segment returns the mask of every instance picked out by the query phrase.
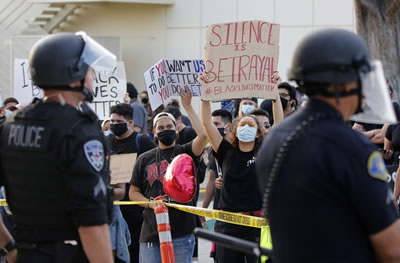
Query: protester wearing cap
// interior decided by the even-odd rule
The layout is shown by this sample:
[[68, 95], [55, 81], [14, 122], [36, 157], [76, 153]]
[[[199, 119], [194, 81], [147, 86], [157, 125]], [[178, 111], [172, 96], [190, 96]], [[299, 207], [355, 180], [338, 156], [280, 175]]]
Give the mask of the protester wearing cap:
[[[129, 194], [131, 200], [136, 201], [149, 201], [158, 196], [164, 195], [163, 186], [163, 178], [169, 164], [175, 156], [185, 153], [195, 158], [201, 155], [206, 141], [206, 135], [196, 114], [191, 104], [191, 94], [189, 88], [187, 86], [181, 93], [182, 104], [190, 119], [197, 136], [193, 141], [183, 145], [176, 144], [177, 134], [175, 118], [170, 113], [162, 112], [156, 115], [153, 121], [154, 133], [159, 143], [158, 147], [143, 154], [138, 158], [135, 164]], [[194, 246], [194, 237], [192, 233], [195, 226], [195, 216], [169, 207], [169, 215], [176, 262], [191, 262]], [[151, 262], [161, 263], [160, 250], [156, 221], [153, 209], [157, 205], [152, 203], [142, 205], [145, 209], [143, 215], [143, 222], [140, 240], [140, 262], [153, 263]]]
[[242, 117], [249, 114], [250, 112], [258, 107], [258, 102], [257, 98], [253, 97], [254, 98], [242, 98], [239, 105], [239, 112], [238, 117]]
[[[309, 263], [318, 262], [400, 262], [400, 224], [399, 215], [387, 183], [388, 177], [382, 157], [375, 146], [361, 134], [353, 130], [346, 122], [350, 119], [365, 118], [369, 110], [381, 117], [387, 118], [394, 113], [389, 111], [381, 115], [376, 113], [384, 108], [386, 97], [391, 108], [387, 88], [380, 84], [384, 77], [378, 63], [371, 60], [368, 48], [364, 40], [350, 31], [339, 29], [328, 29], [314, 32], [302, 40], [295, 51], [292, 66], [289, 72], [289, 79], [297, 82], [301, 92], [305, 93], [310, 99], [306, 106], [284, 120], [270, 131], [257, 156], [258, 185], [263, 196], [265, 213], [270, 226], [273, 247], [272, 262], [284, 263], [289, 262]], [[363, 106], [363, 100], [368, 103], [369, 109]]]

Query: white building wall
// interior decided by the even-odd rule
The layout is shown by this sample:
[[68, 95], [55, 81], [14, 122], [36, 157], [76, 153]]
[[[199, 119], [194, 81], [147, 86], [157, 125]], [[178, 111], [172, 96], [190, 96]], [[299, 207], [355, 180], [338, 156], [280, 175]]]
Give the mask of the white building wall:
[[[196, 58], [199, 56], [204, 57], [205, 36], [206, 26], [210, 24], [248, 20], [262, 20], [281, 24], [280, 45], [280, 55], [278, 69], [283, 80], [287, 79], [286, 74], [290, 66], [295, 47], [304, 36], [313, 31], [319, 29], [336, 27], [355, 31], [354, 5], [352, 0], [238, 0], [176, 0], [176, 4], [167, 8], [166, 39], [166, 56], [173, 58]], [[198, 105], [198, 100], [195, 100], [195, 105]]]
[[355, 31], [354, 5], [352, 0], [176, 0], [174, 5], [114, 3], [87, 4], [88, 7], [85, 12], [75, 16], [62, 24], [61, 31], [74, 31], [85, 30], [89, 35], [98, 36], [115, 36], [120, 38], [122, 57], [125, 63], [128, 81], [133, 82], [140, 91], [145, 89], [143, 73], [161, 58], [200, 58], [204, 57], [205, 36], [206, 26], [209, 24], [248, 20], [263, 20], [281, 24], [279, 69], [282, 79], [286, 81], [286, 74], [290, 65], [295, 46], [307, 34], [318, 29], [333, 27], [338, 27]]

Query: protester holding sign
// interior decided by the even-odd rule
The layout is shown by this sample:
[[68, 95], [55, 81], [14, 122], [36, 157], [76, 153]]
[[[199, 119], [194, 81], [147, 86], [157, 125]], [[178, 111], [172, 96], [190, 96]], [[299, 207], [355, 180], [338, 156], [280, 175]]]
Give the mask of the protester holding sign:
[[[171, 114], [164, 112], [157, 114], [153, 121], [155, 135], [159, 142], [159, 147], [145, 153], [140, 156], [135, 164], [129, 195], [131, 200], [136, 201], [148, 201], [160, 195], [164, 195], [163, 184], [163, 178], [169, 164], [174, 157], [182, 153], [186, 153], [193, 158], [199, 157], [203, 150], [207, 138], [199, 119], [196, 114], [191, 104], [192, 95], [189, 87], [185, 87], [181, 92], [182, 104], [190, 119], [197, 136], [193, 141], [183, 145], [177, 145], [176, 142], [177, 137], [176, 120]], [[169, 207], [169, 214], [173, 246], [174, 246], [176, 262], [180, 262], [184, 263], [191, 262], [194, 248], [194, 237], [192, 233], [195, 226], [195, 216]], [[159, 263], [161, 262], [159, 237], [158, 239], [156, 218], [153, 210], [157, 204], [144, 204], [145, 209], [143, 214], [144, 218], [140, 240], [140, 262]]]
[[205, 71], [208, 75], [207, 79], [202, 85], [202, 89], [201, 96], [203, 100], [220, 100], [247, 97], [247, 92], [252, 92], [254, 97], [274, 99], [277, 86], [277, 82], [273, 80], [272, 76], [277, 69], [279, 53], [279, 32], [280, 28], [278, 24], [270, 23], [263, 21], [244, 21], [242, 22], [237, 22], [209, 25], [206, 32], [205, 61]]
[[[231, 135], [225, 140], [216, 126], [212, 123], [210, 102], [202, 100], [201, 109], [202, 122], [208, 136], [211, 145], [216, 154], [218, 165], [222, 171], [223, 185], [219, 202], [219, 209], [233, 212], [237, 212], [249, 215], [262, 216], [262, 197], [258, 190], [255, 167], [256, 160], [255, 158], [257, 151], [261, 144], [263, 137], [263, 133], [257, 122], [256, 118], [250, 115], [246, 116], [238, 117], [233, 126]], [[215, 227], [215, 231], [230, 235], [250, 241], [258, 241], [260, 234], [260, 230], [255, 228], [250, 228], [217, 221]], [[244, 253], [221, 247], [217, 245], [217, 254], [218, 262], [257, 262], [257, 258]]]
[[[118, 154], [137, 153], [137, 156], [156, 147], [153, 141], [145, 135], [140, 134], [134, 131], [134, 120], [133, 122], [134, 111], [130, 104], [119, 104], [110, 108], [110, 120], [111, 122], [110, 127], [112, 134], [107, 139], [111, 150], [111, 154]], [[143, 219], [142, 216], [143, 208], [136, 205], [120, 206], [122, 214], [128, 225], [131, 238], [131, 243], [129, 246], [130, 263], [139, 263], [139, 240], [141, 227]], [[126, 188], [125, 196], [123, 197], [123, 201], [129, 201], [129, 184], [125, 184]]]

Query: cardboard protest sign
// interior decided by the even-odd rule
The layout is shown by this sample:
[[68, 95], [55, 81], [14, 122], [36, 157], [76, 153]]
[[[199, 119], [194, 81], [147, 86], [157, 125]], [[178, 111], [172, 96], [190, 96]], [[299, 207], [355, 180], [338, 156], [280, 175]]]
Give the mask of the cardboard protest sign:
[[262, 21], [246, 21], [229, 23], [209, 25], [206, 32], [205, 65], [208, 79], [206, 83], [202, 85], [202, 94], [201, 96], [203, 100], [220, 100], [247, 97], [255, 97], [273, 99], [276, 95], [278, 83], [272, 81], [273, 72], [277, 70], [279, 53], [279, 41], [280, 25]]
[[[92, 103], [89, 103], [90, 107], [94, 110], [100, 119], [105, 119], [109, 118], [109, 108], [114, 105], [123, 102], [123, 98], [126, 92], [126, 78], [124, 64], [123, 62], [118, 62], [116, 67], [112, 72], [96, 71], [95, 68], [96, 78], [93, 84], [93, 91], [94, 99]], [[16, 58], [14, 61], [14, 79], [13, 96], [17, 98], [21, 103], [26, 104], [30, 103], [35, 98], [43, 98], [43, 91], [32, 83], [29, 68], [29, 60]]]
[[92, 103], [89, 103], [89, 105], [96, 113], [100, 119], [109, 119], [109, 111], [110, 107], [120, 103], [123, 103], [123, 99], [126, 92], [126, 77], [124, 63], [122, 62], [118, 62], [116, 68], [112, 72], [96, 71], [96, 79], [93, 85], [93, 91], [94, 99]]
[[130, 182], [132, 175], [133, 169], [135, 164], [137, 153], [131, 153], [129, 154], [115, 154], [110, 156], [110, 162], [111, 180], [110, 184], [125, 183], [126, 183]]
[[183, 85], [188, 85], [190, 88], [193, 96], [201, 96], [200, 74], [204, 71], [205, 66], [203, 60], [184, 60], [162, 59], [147, 71], [144, 74], [145, 82], [151, 106], [153, 109], [157, 109], [160, 105], [168, 103], [170, 101], [170, 97], [179, 96], [179, 90], [185, 86]]
[[14, 83], [13, 96], [18, 99], [19, 102], [23, 104], [27, 104], [31, 102], [34, 97], [41, 98], [43, 97], [43, 93], [41, 89], [33, 84], [31, 78], [29, 68], [29, 59], [22, 59], [16, 58], [14, 61]]

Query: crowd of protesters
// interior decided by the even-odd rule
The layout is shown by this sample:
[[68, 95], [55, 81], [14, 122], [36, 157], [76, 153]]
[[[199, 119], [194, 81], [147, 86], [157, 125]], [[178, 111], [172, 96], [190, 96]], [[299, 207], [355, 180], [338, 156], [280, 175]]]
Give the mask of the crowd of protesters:
[[[273, 78], [279, 83], [277, 98], [268, 100], [246, 98], [224, 101], [218, 109], [211, 111], [211, 102], [201, 101], [200, 118], [191, 105], [192, 99], [189, 89], [182, 90], [180, 101], [175, 98], [167, 105], [152, 110], [149, 101], [149, 96], [146, 91], [139, 93], [133, 84], [128, 83], [124, 103], [118, 104], [110, 108], [110, 115], [108, 119], [98, 121], [107, 140], [109, 154], [138, 153], [132, 178], [130, 183], [113, 185], [114, 191], [114, 200], [150, 201], [162, 193], [162, 179], [169, 164], [176, 155], [186, 153], [192, 157], [196, 165], [197, 184], [202, 183], [207, 177], [205, 196], [201, 207], [206, 208], [213, 202], [212, 208], [249, 215], [263, 217], [262, 204], [262, 197], [258, 190], [255, 167], [257, 151], [270, 130], [284, 118], [290, 117], [293, 113], [301, 108], [295, 86], [287, 82], [280, 82], [280, 76], [275, 74]], [[110, 230], [115, 262], [160, 262], [157, 227], [153, 210], [155, 205], [150, 203], [141, 205], [115, 206]], [[394, 199], [398, 201], [400, 194], [400, 176], [395, 177], [400, 173], [399, 165], [400, 147], [400, 123], [380, 125], [360, 123], [349, 123], [380, 148], [388, 166], [392, 166], [394, 172]], [[198, 251], [197, 242], [192, 233], [196, 226], [201, 226], [205, 219], [174, 209], [169, 209], [172, 236], [177, 262], [194, 262], [198, 260]], [[260, 242], [260, 230], [221, 222], [216, 222], [215, 231], [255, 242]], [[211, 255], [215, 262], [258, 262], [255, 257], [229, 249], [213, 245]], [[18, 102], [18, 98], [8, 98], [3, 101], [0, 113], [0, 123], [4, 122], [23, 106]], [[394, 108], [398, 119], [400, 118], [400, 105], [394, 98], [393, 88], [388, 84]], [[8, 222], [9, 231], [13, 231], [12, 216], [2, 208], [3, 221]], [[198, 192], [195, 199], [185, 205], [197, 206]], [[181, 104], [187, 116], [181, 111]]]

